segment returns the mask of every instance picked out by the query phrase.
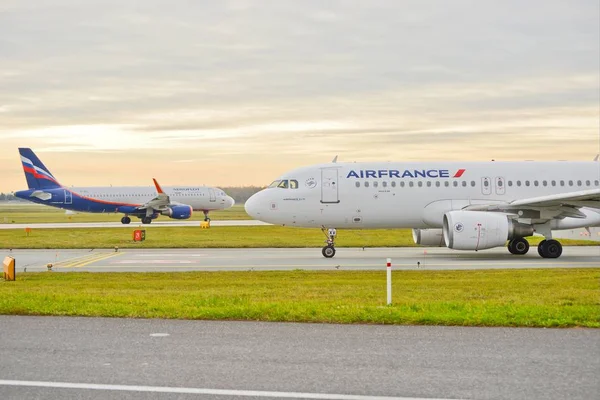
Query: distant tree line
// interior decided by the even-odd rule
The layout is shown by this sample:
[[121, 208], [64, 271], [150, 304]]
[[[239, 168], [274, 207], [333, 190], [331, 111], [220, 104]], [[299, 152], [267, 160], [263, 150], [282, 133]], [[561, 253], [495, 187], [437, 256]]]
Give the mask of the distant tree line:
[[234, 198], [236, 204], [242, 204], [246, 202], [246, 200], [254, 194], [263, 189], [265, 187], [251, 186], [247, 186], [243, 187], [221, 187], [228, 195]]
[[20, 199], [11, 194], [0, 193], [0, 201], [24, 201]]

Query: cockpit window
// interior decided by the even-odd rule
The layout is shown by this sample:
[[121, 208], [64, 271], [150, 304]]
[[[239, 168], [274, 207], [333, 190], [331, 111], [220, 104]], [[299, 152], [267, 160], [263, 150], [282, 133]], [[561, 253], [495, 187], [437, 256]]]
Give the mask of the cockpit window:
[[299, 185], [297, 180], [291, 179], [293, 180], [289, 180], [285, 179], [286, 180], [277, 180], [272, 182], [268, 187], [269, 188], [280, 188], [287, 189], [289, 188], [294, 189], [298, 189]]

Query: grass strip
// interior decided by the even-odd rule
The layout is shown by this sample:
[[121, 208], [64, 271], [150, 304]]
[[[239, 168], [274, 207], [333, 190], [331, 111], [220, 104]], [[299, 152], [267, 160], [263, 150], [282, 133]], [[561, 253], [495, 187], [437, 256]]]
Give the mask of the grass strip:
[[0, 314], [185, 319], [275, 321], [328, 323], [418, 324], [423, 325], [557, 327], [600, 327], [600, 268], [592, 269], [547, 269], [456, 271], [393, 271], [393, 306], [385, 306], [386, 291], [385, 271], [312, 271], [141, 273], [20, 273], [15, 282], [0, 281]]
[[[197, 227], [154, 227], [150, 226], [143, 227], [146, 231], [146, 240], [142, 242], [133, 242], [131, 233], [139, 227], [123, 228], [92, 228], [64, 229], [34, 229], [28, 237], [24, 230], [0, 230], [0, 248], [10, 248], [15, 249], [24, 248], [31, 249], [50, 248], [55, 249], [74, 248], [113, 248], [117, 246], [121, 248], [254, 248], [323, 247], [325, 238], [319, 229], [272, 226], [256, 226], [212, 227], [208, 230]], [[382, 229], [380, 230], [339, 230], [335, 246], [342, 247], [408, 247], [415, 246], [410, 229]], [[564, 245], [599, 245], [594, 242], [588, 241], [560, 239]], [[529, 239], [532, 245], [538, 244], [542, 237], [534, 237]]]

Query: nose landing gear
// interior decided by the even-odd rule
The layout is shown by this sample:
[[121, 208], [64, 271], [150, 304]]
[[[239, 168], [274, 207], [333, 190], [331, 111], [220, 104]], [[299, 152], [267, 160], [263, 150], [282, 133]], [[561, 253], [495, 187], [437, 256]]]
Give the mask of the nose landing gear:
[[326, 237], [326, 245], [322, 249], [322, 255], [326, 258], [330, 258], [334, 257], [336, 252], [335, 247], [335, 239], [337, 232], [335, 228], [331, 228], [327, 229], [324, 227], [322, 227], [322, 231]]

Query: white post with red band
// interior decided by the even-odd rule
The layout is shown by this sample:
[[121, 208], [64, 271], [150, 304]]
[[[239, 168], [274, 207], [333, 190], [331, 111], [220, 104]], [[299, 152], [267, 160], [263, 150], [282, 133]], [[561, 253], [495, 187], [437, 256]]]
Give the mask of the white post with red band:
[[391, 305], [392, 303], [392, 281], [391, 270], [392, 272], [391, 263], [391, 258], [387, 258], [387, 262], [386, 266], [387, 272], [387, 305]]

